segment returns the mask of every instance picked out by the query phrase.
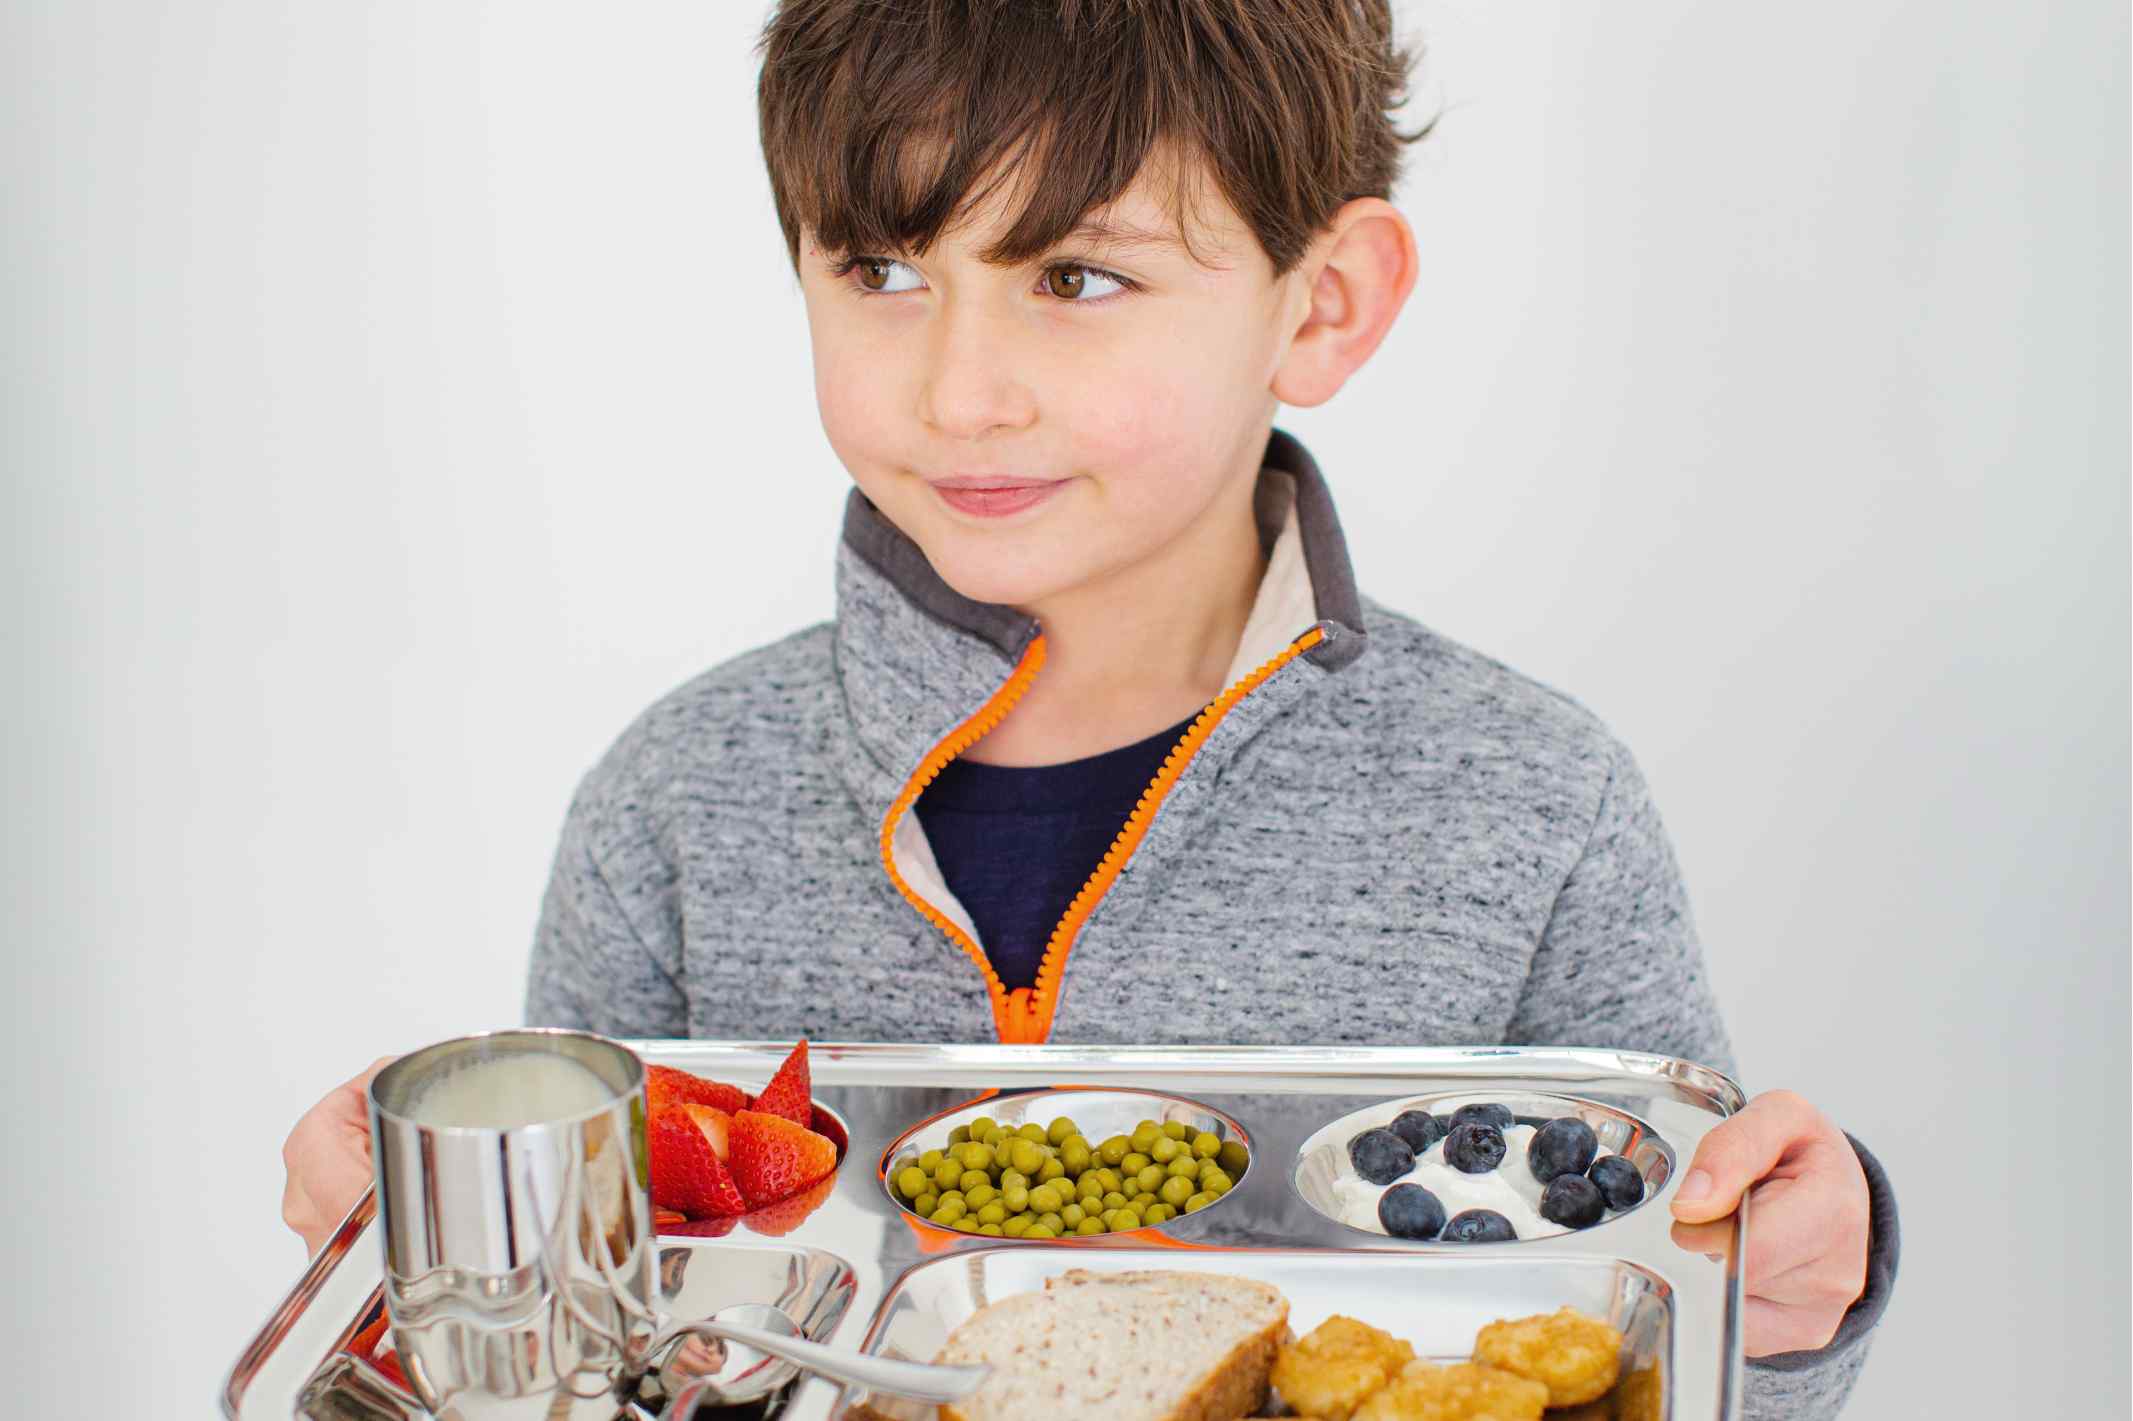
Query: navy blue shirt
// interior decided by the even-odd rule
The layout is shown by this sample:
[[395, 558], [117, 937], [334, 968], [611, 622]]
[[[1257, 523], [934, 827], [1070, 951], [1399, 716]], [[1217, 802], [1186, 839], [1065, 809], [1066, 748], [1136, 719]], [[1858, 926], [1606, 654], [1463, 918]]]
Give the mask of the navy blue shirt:
[[1121, 830], [1165, 759], [1193, 723], [1190, 719], [1149, 739], [1078, 761], [1039, 767], [1002, 767], [954, 759], [921, 795], [915, 808], [947, 885], [970, 914], [993, 967], [1008, 991], [1032, 986], [1051, 933]]

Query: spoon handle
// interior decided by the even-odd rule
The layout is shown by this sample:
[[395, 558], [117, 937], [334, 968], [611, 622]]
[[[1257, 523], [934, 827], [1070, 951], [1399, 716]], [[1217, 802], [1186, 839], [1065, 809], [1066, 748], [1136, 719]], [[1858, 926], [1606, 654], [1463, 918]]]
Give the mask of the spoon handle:
[[675, 1325], [675, 1334], [692, 1333], [742, 1343], [762, 1353], [789, 1361], [804, 1370], [847, 1385], [937, 1404], [961, 1399], [976, 1390], [992, 1370], [988, 1365], [939, 1365], [879, 1357], [824, 1345], [797, 1337], [733, 1323], [708, 1320]]

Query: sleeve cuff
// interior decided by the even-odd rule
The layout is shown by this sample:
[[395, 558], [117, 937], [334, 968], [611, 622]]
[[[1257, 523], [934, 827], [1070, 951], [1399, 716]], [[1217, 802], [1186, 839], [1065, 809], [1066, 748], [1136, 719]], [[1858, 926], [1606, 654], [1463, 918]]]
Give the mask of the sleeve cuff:
[[1747, 1367], [1783, 1372], [1805, 1371], [1823, 1366], [1852, 1349], [1875, 1328], [1886, 1309], [1895, 1282], [1900, 1248], [1900, 1230], [1896, 1200], [1889, 1179], [1877, 1159], [1855, 1138], [1846, 1133], [1864, 1171], [1869, 1193], [1870, 1225], [1865, 1289], [1845, 1314], [1833, 1339], [1824, 1347], [1747, 1359]]

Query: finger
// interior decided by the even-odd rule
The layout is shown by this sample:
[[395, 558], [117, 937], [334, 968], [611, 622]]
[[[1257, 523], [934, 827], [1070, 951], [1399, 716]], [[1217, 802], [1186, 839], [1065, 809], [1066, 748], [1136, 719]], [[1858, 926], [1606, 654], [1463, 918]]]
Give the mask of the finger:
[[1688, 1223], [1677, 1221], [1671, 1226], [1671, 1240], [1686, 1252], [1699, 1253], [1715, 1260], [1724, 1257], [1732, 1248], [1733, 1225], [1730, 1216], [1723, 1219], [1699, 1223]]
[[1746, 1356], [1758, 1357], [1787, 1352], [1817, 1350], [1828, 1345], [1842, 1320], [1842, 1311], [1789, 1307], [1753, 1298], [1745, 1299], [1743, 1314], [1743, 1343]]
[[1811, 1104], [1789, 1091], [1770, 1091], [1703, 1137], [1670, 1207], [1677, 1219], [1699, 1223], [1731, 1213], [1747, 1190], [1769, 1173], [1793, 1146], [1820, 1133], [1820, 1115]]

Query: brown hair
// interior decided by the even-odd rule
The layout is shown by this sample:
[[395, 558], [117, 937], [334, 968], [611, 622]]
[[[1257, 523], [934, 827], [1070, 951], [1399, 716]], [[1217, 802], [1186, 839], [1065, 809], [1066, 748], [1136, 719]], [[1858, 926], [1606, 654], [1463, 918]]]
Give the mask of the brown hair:
[[1429, 132], [1400, 133], [1390, 116], [1405, 101], [1410, 55], [1396, 44], [1388, 0], [781, 0], [764, 28], [758, 100], [763, 148], [787, 248], [796, 261], [803, 228], [833, 255], [920, 253], [1007, 182], [1020, 208], [984, 258], [1004, 265], [1029, 261], [1057, 245], [1089, 215], [1115, 201], [1157, 155], [1179, 158], [1169, 195], [1185, 240], [1194, 177], [1203, 174], [1249, 225], [1279, 273], [1289, 270], [1345, 201], [1391, 195], [1402, 147]]

